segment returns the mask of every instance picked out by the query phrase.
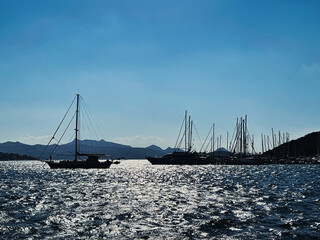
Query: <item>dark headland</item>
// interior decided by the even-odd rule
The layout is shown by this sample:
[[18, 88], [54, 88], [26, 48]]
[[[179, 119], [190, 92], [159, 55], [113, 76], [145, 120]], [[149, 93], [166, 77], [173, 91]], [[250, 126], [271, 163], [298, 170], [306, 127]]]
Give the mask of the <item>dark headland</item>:
[[0, 152], [0, 161], [13, 160], [36, 160], [36, 158], [26, 155], [22, 155], [14, 153], [6, 153]]
[[308, 134], [303, 137], [284, 143], [278, 146], [271, 150], [265, 152], [262, 156], [263, 158], [270, 159], [270, 161], [277, 163], [319, 163], [320, 155], [320, 132], [313, 132]]

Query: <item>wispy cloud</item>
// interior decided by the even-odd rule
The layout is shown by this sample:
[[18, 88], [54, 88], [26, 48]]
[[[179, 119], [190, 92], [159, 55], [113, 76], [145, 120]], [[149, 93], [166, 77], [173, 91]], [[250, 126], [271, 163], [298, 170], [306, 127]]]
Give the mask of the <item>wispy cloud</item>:
[[135, 147], [145, 147], [149, 146], [153, 144], [163, 148], [167, 148], [166, 143], [164, 139], [160, 137], [154, 136], [127, 136], [125, 137], [120, 137], [112, 139], [113, 142], [116, 142], [122, 144], [129, 145]]
[[51, 137], [52, 137], [51, 135], [35, 136], [23, 135], [18, 138], [18, 141], [23, 143], [32, 145], [37, 144], [47, 144]]

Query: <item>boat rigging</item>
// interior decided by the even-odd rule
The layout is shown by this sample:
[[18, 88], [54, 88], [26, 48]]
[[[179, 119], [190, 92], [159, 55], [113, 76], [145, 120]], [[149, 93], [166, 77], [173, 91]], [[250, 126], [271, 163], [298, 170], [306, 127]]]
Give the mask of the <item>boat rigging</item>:
[[[56, 140], [56, 136], [59, 130], [66, 118], [71, 108], [76, 100], [76, 110], [68, 124], [66, 128], [63, 132], [57, 143], [53, 148], [49, 156], [50, 161], [44, 161], [52, 168], [109, 168], [113, 162], [112, 160], [108, 159], [102, 162], [98, 161], [100, 157], [110, 158], [110, 156], [102, 153], [80, 153], [79, 140], [80, 131], [79, 128], [80, 123], [79, 116], [79, 107], [80, 103], [79, 100], [83, 98], [77, 93], [63, 118], [55, 132], [47, 145], [43, 151], [40, 157], [41, 158], [42, 156], [50, 146], [53, 140]], [[54, 152], [64, 136], [67, 130], [73, 121], [74, 117], [76, 118], [75, 122], [74, 137], [75, 135], [74, 142], [74, 156], [73, 160], [53, 161], [52, 158]], [[83, 160], [82, 156], [86, 156], [88, 158], [85, 160]]]

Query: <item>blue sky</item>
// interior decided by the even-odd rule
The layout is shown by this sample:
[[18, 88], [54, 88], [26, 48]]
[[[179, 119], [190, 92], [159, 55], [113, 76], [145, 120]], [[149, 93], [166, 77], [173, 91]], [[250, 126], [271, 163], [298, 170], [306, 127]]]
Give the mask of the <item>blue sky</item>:
[[291, 138], [301, 137], [311, 131], [318, 131], [320, 124], [319, 91], [320, 87], [320, 1], [264, 1], [260, 0], [162, 1], [10, 1], [0, 0], [0, 110], [0, 142], [17, 141], [31, 144], [47, 142], [48, 136], [52, 134], [77, 91], [82, 95], [91, 112], [105, 133], [104, 140], [139, 146], [158, 145], [164, 148], [175, 144], [185, 109], [191, 114], [201, 138], [204, 139], [212, 123], [216, 124], [216, 134], [225, 137], [227, 131], [233, 132], [236, 118], [247, 114], [250, 133], [258, 136], [262, 133], [271, 135], [271, 127], [278, 131], [291, 133]]

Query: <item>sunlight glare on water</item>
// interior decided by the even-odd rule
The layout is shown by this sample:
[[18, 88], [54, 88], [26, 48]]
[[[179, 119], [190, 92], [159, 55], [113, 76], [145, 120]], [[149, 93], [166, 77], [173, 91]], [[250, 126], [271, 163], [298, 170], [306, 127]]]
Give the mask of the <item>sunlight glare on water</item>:
[[27, 238], [31, 237], [43, 239], [85, 239], [90, 238], [121, 239], [125, 238], [156, 239], [172, 239], [249, 238], [253, 239], [288, 238], [317, 239], [320, 234], [320, 194], [319, 165], [278, 165], [256, 166], [153, 166], [144, 160], [123, 161], [118, 165], [113, 165], [110, 169], [74, 170], [50, 170], [46, 164], [35, 161], [16, 161], [0, 162], [0, 230], [1, 238], [10, 239]]

